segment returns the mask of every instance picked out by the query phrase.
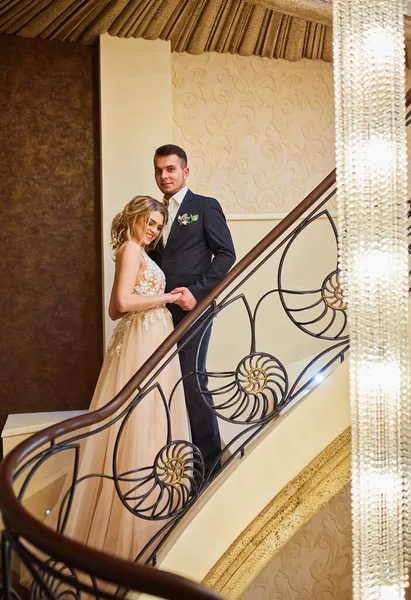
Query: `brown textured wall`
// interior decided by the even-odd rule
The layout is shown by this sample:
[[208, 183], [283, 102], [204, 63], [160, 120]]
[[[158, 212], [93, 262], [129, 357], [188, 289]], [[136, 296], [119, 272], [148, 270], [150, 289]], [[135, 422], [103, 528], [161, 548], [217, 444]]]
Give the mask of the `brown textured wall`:
[[98, 47], [0, 35], [0, 197], [1, 217], [0, 256], [1, 314], [0, 337], [0, 418], [4, 413], [75, 409], [88, 407], [102, 360], [101, 274], [100, 236], [98, 98]]

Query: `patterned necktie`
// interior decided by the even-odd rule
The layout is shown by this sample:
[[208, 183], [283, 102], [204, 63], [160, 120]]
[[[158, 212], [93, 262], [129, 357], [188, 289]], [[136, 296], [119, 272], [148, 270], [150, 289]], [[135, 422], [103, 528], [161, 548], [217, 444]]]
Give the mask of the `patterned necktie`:
[[175, 218], [178, 211], [179, 206], [177, 202], [173, 196], [168, 200], [164, 198], [163, 204], [168, 208], [169, 218], [167, 224], [163, 230], [163, 239], [164, 245], [166, 245], [170, 232], [172, 224]]

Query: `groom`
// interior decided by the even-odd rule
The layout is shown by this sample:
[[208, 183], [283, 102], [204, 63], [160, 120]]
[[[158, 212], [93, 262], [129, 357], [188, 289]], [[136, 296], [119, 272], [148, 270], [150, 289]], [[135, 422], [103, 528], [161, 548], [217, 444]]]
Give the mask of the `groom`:
[[[154, 159], [155, 180], [164, 197], [163, 201], [169, 208], [169, 222], [163, 233], [162, 238], [151, 256], [164, 272], [166, 277], [166, 291], [181, 292], [182, 296], [176, 303], [168, 306], [173, 318], [174, 326], [178, 325], [190, 310], [224, 277], [235, 261], [235, 252], [230, 232], [220, 205], [217, 200], [195, 194], [186, 185], [189, 170], [185, 151], [178, 146], [170, 144], [157, 148]], [[180, 341], [179, 352], [186, 401], [190, 422], [193, 442], [200, 450], [203, 456], [207, 475], [214, 461], [221, 452], [221, 444], [216, 415], [207, 407], [197, 388], [195, 377], [192, 373], [195, 369], [195, 356], [202, 329], [183, 348], [181, 345], [185, 338]], [[206, 372], [206, 358], [211, 332], [211, 325], [204, 337], [199, 354], [197, 370]], [[207, 389], [207, 376], [200, 377], [202, 390]], [[211, 396], [207, 395], [208, 404], [213, 404]], [[217, 462], [216, 470], [220, 467]]]

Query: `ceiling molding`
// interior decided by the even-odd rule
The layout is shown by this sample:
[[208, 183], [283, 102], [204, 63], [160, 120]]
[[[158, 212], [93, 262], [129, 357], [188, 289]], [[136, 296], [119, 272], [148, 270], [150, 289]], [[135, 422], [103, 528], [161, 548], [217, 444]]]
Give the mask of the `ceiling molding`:
[[[320, 59], [328, 62], [332, 60], [331, 0], [0, 0], [0, 33], [17, 35], [29, 38], [39, 37], [45, 39], [92, 44], [105, 33], [122, 38], [136, 38], [169, 40], [173, 51], [200, 54], [204, 52], [234, 53], [243, 56], [257, 56], [295, 61], [302, 59]], [[411, 26], [407, 21], [406, 30], [407, 64], [411, 51]]]
[[321, 25], [331, 26], [332, 20], [332, 16], [331, 12], [332, 8], [332, 4], [331, 0], [251, 0], [258, 4], [259, 4], [271, 10], [307, 20]]
[[[200, 54], [204, 52], [227, 52], [247, 56], [252, 55], [296, 61], [303, 58], [331, 60], [331, 30], [328, 26], [299, 15], [298, 10], [299, 0], [288, 2], [283, 0], [79, 0], [1, 0], [0, 5], [0, 33], [17, 35], [30, 38], [39, 37], [46, 39], [93, 44], [104, 33], [123, 38], [138, 37], [150, 40], [157, 39], [170, 40], [173, 51]], [[306, 14], [311, 14], [306, 6], [314, 0], [301, 0]], [[287, 4], [290, 10], [283, 12]]]

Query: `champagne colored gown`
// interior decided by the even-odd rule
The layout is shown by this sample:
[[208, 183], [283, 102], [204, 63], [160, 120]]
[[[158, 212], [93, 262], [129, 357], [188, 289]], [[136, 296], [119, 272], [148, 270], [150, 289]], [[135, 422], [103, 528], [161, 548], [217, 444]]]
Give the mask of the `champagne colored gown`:
[[[119, 485], [122, 493], [127, 496], [126, 503], [138, 511], [140, 516], [134, 514], [120, 501], [113, 479], [93, 477], [78, 484], [64, 534], [92, 547], [128, 560], [135, 560], [148, 541], [166, 524], [167, 520], [152, 521], [140, 517], [144, 515], [149, 517], [164, 510], [163, 516], [167, 514], [167, 494], [162, 496], [159, 503], [158, 487], [154, 490], [153, 466], [159, 450], [167, 444], [167, 410], [164, 405], [164, 400], [169, 404], [170, 395], [181, 375], [179, 361], [177, 355], [161, 372], [156, 380], [164, 393], [164, 397], [157, 388], [146, 395], [131, 413], [118, 439], [118, 434], [124, 419], [99, 432], [92, 435], [81, 442], [81, 457], [78, 478], [90, 474], [104, 474], [113, 477], [113, 451], [118, 440], [118, 453], [116, 463], [117, 473], [125, 474]], [[120, 320], [112, 336], [89, 410], [94, 411], [109, 403], [171, 332], [173, 328], [172, 316], [164, 305], [149, 310], [128, 313]], [[169, 407], [171, 440], [191, 440], [182, 384], [172, 394], [172, 401]], [[135, 289], [136, 294], [151, 295], [164, 293], [165, 277], [160, 268], [143, 252], [143, 266], [137, 279]], [[46, 521], [47, 525], [56, 527], [58, 510], [65, 492], [71, 485], [68, 476], [58, 503]], [[175, 508], [182, 498], [175, 495], [170, 502]]]

